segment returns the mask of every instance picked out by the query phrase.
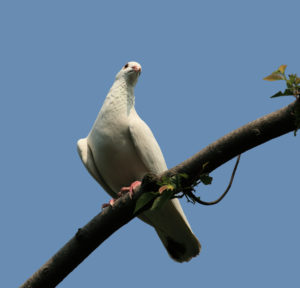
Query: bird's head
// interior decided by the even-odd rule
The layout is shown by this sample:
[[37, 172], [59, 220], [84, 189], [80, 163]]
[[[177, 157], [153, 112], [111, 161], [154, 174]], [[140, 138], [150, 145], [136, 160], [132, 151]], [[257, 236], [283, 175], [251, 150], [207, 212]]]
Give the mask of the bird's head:
[[142, 69], [140, 64], [132, 61], [133, 62], [129, 62], [123, 66], [116, 76], [116, 79], [123, 79], [130, 85], [135, 86], [137, 82], [138, 78], [141, 73]]

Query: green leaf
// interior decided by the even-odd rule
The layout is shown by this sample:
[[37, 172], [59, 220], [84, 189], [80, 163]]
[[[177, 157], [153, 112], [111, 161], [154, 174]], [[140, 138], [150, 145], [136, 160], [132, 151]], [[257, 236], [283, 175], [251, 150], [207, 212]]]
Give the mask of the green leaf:
[[145, 193], [140, 196], [137, 201], [136, 204], [134, 211], [134, 214], [145, 206], [151, 201], [159, 194], [154, 192], [148, 192], [150, 193]]
[[269, 98], [274, 98], [284, 96], [293, 96], [293, 92], [289, 89], [287, 89], [283, 92], [280, 91], [278, 92]]
[[180, 173], [179, 176], [185, 179], [188, 179], [189, 178], [188, 174], [184, 173]]
[[206, 174], [204, 174], [199, 177], [201, 181], [204, 185], [208, 185], [212, 183], [213, 178], [210, 176]]
[[291, 84], [294, 83], [297, 77], [297, 75], [295, 74], [289, 74], [288, 77], [289, 75], [289, 80]]
[[279, 96], [284, 96], [284, 94], [280, 91], [278, 92], [269, 98], [281, 97]]
[[153, 204], [150, 210], [155, 210], [159, 209], [172, 197], [174, 193], [173, 190], [165, 190], [160, 196], [155, 199]]
[[295, 82], [296, 84], [300, 84], [300, 77], [296, 77]]
[[202, 165], [202, 169], [204, 169], [209, 163], [210, 162], [206, 162]]
[[286, 79], [285, 74], [284, 75], [287, 65], [281, 65], [278, 69], [269, 75], [262, 79], [264, 80], [271, 81], [284, 80]]
[[279, 72], [283, 74], [285, 73], [285, 68], [286, 70], [287, 65], [281, 65], [278, 69]]
[[273, 73], [269, 75], [262, 79], [265, 80], [270, 81], [285, 80], [285, 78], [283, 74], [279, 72], [273, 72]]
[[175, 189], [175, 185], [173, 184], [168, 184], [161, 186], [158, 191], [161, 195], [165, 190], [173, 190]]

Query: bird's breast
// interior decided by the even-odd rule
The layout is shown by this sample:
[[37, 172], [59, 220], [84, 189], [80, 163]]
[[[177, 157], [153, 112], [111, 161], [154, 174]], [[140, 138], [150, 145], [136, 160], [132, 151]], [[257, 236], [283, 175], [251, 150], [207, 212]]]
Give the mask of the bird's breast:
[[122, 188], [120, 187], [129, 186], [134, 181], [141, 180], [147, 171], [144, 165], [137, 154], [136, 150], [130, 136], [127, 123], [123, 121], [116, 121], [113, 123], [97, 126], [94, 126], [88, 137], [88, 144], [91, 149], [95, 163], [100, 174], [112, 190], [117, 193]]

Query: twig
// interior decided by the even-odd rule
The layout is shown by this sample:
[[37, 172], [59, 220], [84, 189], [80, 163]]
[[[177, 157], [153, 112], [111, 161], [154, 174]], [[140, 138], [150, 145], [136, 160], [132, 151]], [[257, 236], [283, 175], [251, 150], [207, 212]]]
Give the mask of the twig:
[[201, 200], [200, 197], [195, 196], [191, 191], [188, 195], [193, 201], [194, 201], [200, 204], [208, 206], [210, 205], [214, 205], [218, 203], [223, 199], [230, 189], [232, 185], [237, 168], [240, 160], [241, 155], [238, 155], [233, 171], [231, 176], [230, 181], [226, 189], [223, 193], [217, 200], [208, 202]]

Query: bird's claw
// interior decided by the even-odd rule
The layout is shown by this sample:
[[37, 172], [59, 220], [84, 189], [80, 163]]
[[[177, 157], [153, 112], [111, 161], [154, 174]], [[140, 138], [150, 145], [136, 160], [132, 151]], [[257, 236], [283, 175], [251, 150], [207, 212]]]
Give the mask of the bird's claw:
[[102, 209], [107, 208], [105, 207], [113, 206], [115, 202], [117, 199], [111, 198], [113, 199], [110, 199], [109, 203], [106, 203], [102, 204]]
[[105, 203], [102, 205], [102, 209], [111, 206], [113, 206], [117, 199], [123, 196], [128, 193], [129, 193], [130, 198], [132, 199], [133, 195], [135, 191], [134, 191], [141, 183], [141, 181], [135, 181], [128, 187], [122, 187], [120, 191], [120, 192], [117, 193], [117, 197], [116, 199], [112, 198], [109, 202], [110, 203]]
[[118, 194], [122, 194], [120, 195], [122, 196], [127, 193], [129, 193], [130, 198], [132, 198], [135, 191], [134, 191], [139, 185], [140, 187], [141, 181], [135, 181], [128, 187], [122, 187], [121, 190]]

